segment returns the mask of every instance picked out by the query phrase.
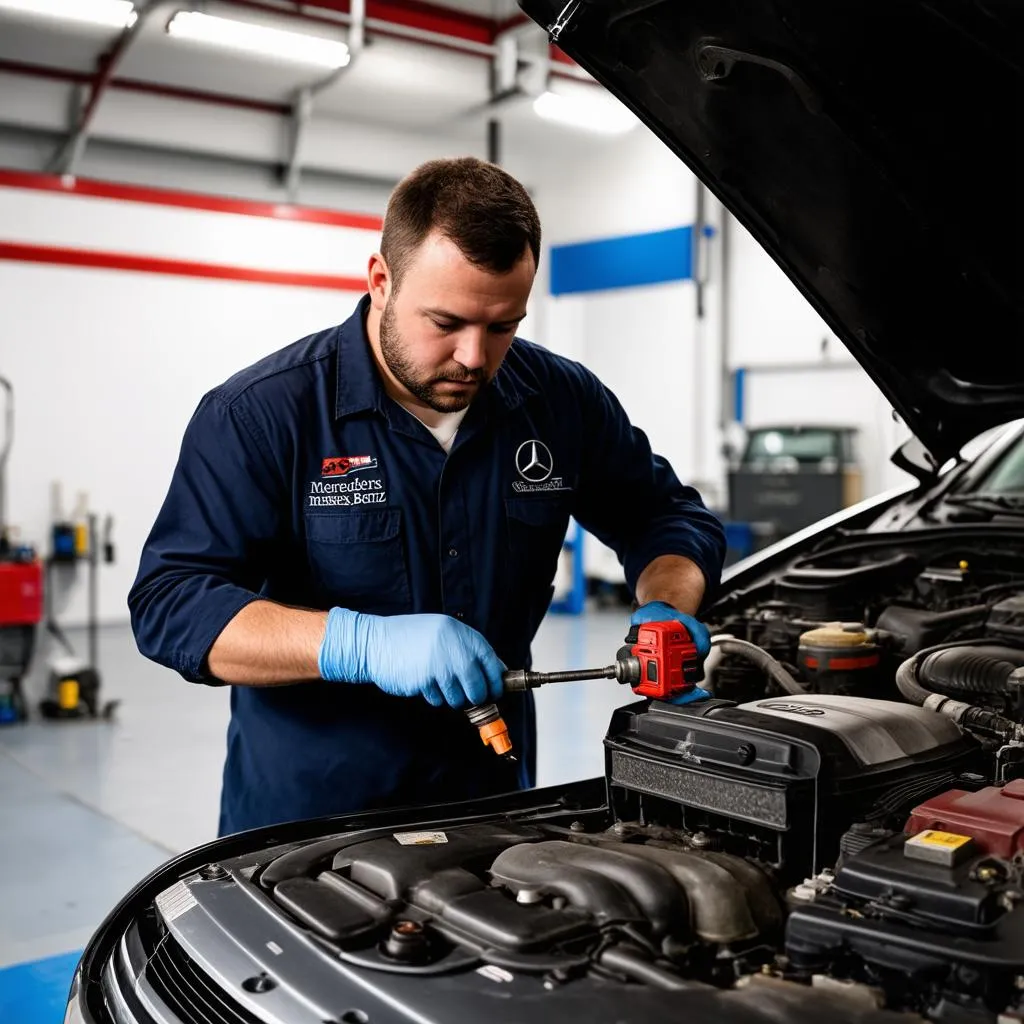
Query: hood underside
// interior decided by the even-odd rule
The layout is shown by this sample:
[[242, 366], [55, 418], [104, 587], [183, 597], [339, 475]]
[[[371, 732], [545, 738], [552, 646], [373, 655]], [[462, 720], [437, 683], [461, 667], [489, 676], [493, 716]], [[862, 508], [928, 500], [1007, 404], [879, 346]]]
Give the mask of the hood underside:
[[1011, 0], [965, 0], [957, 3], [760, 0], [521, 0], [523, 8], [563, 49], [636, 113], [685, 162], [773, 257], [868, 372], [939, 465], [984, 430], [1024, 414], [1024, 262], [1019, 241], [1024, 222], [1024, 6]]

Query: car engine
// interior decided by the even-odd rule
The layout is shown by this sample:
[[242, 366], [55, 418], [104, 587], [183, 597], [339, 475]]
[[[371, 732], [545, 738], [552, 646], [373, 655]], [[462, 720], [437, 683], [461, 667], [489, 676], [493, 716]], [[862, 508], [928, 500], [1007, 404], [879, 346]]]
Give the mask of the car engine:
[[[808, 692], [896, 698], [895, 673], [904, 659], [940, 644], [987, 642], [995, 658], [1012, 661], [1024, 647], [1024, 561], [1018, 548], [989, 543], [948, 549], [948, 543], [906, 541], [900, 548], [878, 544], [861, 534], [861, 539], [796, 558], [785, 567], [730, 593], [707, 613], [714, 632], [750, 642], [771, 654]], [[765, 695], [765, 677], [745, 657], [727, 654], [713, 665], [715, 696], [741, 701]], [[940, 672], [933, 681], [942, 692], [973, 694], [971, 701], [1017, 715], [1022, 711], [1015, 690], [1008, 690], [1000, 681]]]
[[[570, 787], [551, 805], [402, 826], [357, 827], [315, 842], [222, 861], [166, 890], [121, 953], [124, 976], [143, 977], [182, 1020], [207, 1019], [210, 1007], [185, 1005], [200, 989], [173, 980], [217, 967], [219, 982], [236, 998], [241, 1020], [428, 1020], [555, 1021], [574, 1013], [589, 1021], [705, 1019], [757, 1022], [788, 1020], [1011, 1022], [1024, 1020], [1024, 744], [1020, 693], [1024, 678], [1024, 575], [1005, 551], [886, 551], [866, 544], [867, 554], [846, 549], [802, 558], [712, 607], [715, 649], [706, 673], [710, 699], [683, 705], [641, 700], [615, 711], [605, 740], [606, 774], [598, 801]], [[204, 947], [204, 927], [216, 932], [258, 906], [266, 922], [233, 975]], [[336, 993], [339, 980], [379, 1008], [344, 1016], [316, 997], [310, 966], [326, 973], [320, 991]]]
[[[826, 1013], [838, 1021], [917, 1019], [1013, 1022], [1024, 1012], [1024, 778], [1015, 778], [1010, 760], [997, 784], [991, 739], [937, 711], [894, 700], [810, 693], [763, 697], [741, 704], [716, 698], [683, 706], [641, 700], [615, 712], [606, 739], [604, 803], [560, 799], [553, 807], [401, 827], [360, 828], [313, 842], [212, 864], [164, 891], [122, 947], [120, 969], [184, 1021], [212, 1019], [210, 972], [239, 1000], [236, 1020], [562, 1020], [570, 1012], [594, 1021], [671, 1020], [688, 1006], [696, 1020], [819, 1020]], [[330, 1015], [331, 999], [355, 983], [364, 1008], [370, 993], [392, 1006], [389, 1014]], [[231, 958], [224, 952], [224, 930], [231, 930]]]

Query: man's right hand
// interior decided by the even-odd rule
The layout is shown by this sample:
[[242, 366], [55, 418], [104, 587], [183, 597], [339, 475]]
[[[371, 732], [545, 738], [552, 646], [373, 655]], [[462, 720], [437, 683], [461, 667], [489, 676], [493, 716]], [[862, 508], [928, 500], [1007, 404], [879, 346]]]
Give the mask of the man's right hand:
[[360, 613], [335, 607], [329, 612], [324, 638], [319, 651], [318, 666], [323, 680], [348, 682], [372, 682], [386, 693], [397, 696], [422, 696], [435, 707], [446, 705], [456, 709], [496, 700], [502, 695], [502, 677], [505, 667], [486, 640], [479, 632], [449, 616], [438, 614], [419, 614], [384, 617]]

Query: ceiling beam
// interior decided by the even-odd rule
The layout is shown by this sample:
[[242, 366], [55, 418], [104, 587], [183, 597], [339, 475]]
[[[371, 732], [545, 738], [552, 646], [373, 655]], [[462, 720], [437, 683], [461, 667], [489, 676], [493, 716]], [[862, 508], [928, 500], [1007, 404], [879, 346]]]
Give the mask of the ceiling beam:
[[[292, 108], [287, 103], [276, 103], [206, 91], [177, 87], [134, 79], [114, 78], [108, 84], [109, 89], [121, 90], [162, 97], [247, 110], [275, 115], [287, 115]], [[55, 67], [0, 59], [0, 73], [77, 85], [88, 85], [92, 80], [92, 75], [84, 72], [77, 72]]]
[[[53, 173], [74, 173], [103, 98], [109, 89], [114, 89], [288, 116], [292, 122], [284, 173], [293, 190], [297, 188], [303, 136], [312, 113], [312, 99], [339, 76], [335, 75], [297, 91], [293, 101], [278, 103], [116, 76], [116, 71], [145, 24], [157, 12], [174, 6], [174, 0], [154, 0], [141, 11], [135, 23], [121, 33], [111, 50], [99, 58], [93, 74], [0, 59], [0, 72], [66, 82], [84, 88], [85, 102], [75, 102], [71, 119], [72, 129], [47, 166]], [[335, 27], [348, 26], [350, 46], [356, 56], [368, 34], [404, 39], [494, 61], [499, 55], [500, 34], [531, 24], [521, 17], [501, 22], [464, 12], [451, 10], [417, 0], [305, 0], [301, 4], [290, 0], [219, 0], [225, 4], [291, 19]], [[550, 47], [547, 74], [594, 83], [592, 78], [554, 45]], [[324, 14], [311, 13], [310, 8], [320, 9]]]
[[96, 70], [89, 84], [89, 93], [67, 139], [53, 156], [47, 169], [56, 174], [72, 174], [80, 160], [88, 138], [88, 134], [103, 98], [114, 77], [116, 70], [152, 15], [158, 10], [169, 6], [167, 0], [153, 0], [148, 5], [140, 9], [134, 23], [124, 28], [111, 49], [98, 57]]
[[[533, 25], [525, 16], [499, 21], [414, 0], [366, 0], [365, 32], [369, 35], [408, 41], [445, 50], [489, 59], [495, 56], [497, 39], [508, 30]], [[289, 0], [218, 0], [223, 4], [307, 23], [333, 27], [350, 25], [352, 20], [351, 0], [304, 0], [300, 3]], [[554, 76], [593, 82], [592, 78], [561, 51], [554, 47], [556, 65], [551, 69]]]
[[283, 179], [289, 198], [296, 203], [299, 192], [303, 153], [303, 147], [309, 124], [313, 117], [315, 101], [325, 91], [331, 88], [350, 71], [360, 57], [365, 47], [366, 35], [366, 0], [351, 0], [347, 40], [349, 59], [347, 64], [299, 90], [292, 108], [289, 147], [283, 174]]

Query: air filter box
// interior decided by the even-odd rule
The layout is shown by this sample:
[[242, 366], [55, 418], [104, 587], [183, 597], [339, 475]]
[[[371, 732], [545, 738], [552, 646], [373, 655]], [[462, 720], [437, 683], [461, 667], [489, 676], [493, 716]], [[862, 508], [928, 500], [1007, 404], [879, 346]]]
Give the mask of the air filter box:
[[839, 839], [855, 820], [888, 823], [898, 828], [916, 803], [953, 786], [961, 773], [975, 766], [979, 749], [951, 720], [924, 709], [894, 702], [830, 695], [806, 695], [762, 700], [739, 706], [716, 700], [681, 706], [658, 702], [632, 704], [615, 712], [606, 739], [606, 769], [611, 802], [616, 818], [716, 834], [756, 855], [798, 880], [833, 864], [839, 853]]

